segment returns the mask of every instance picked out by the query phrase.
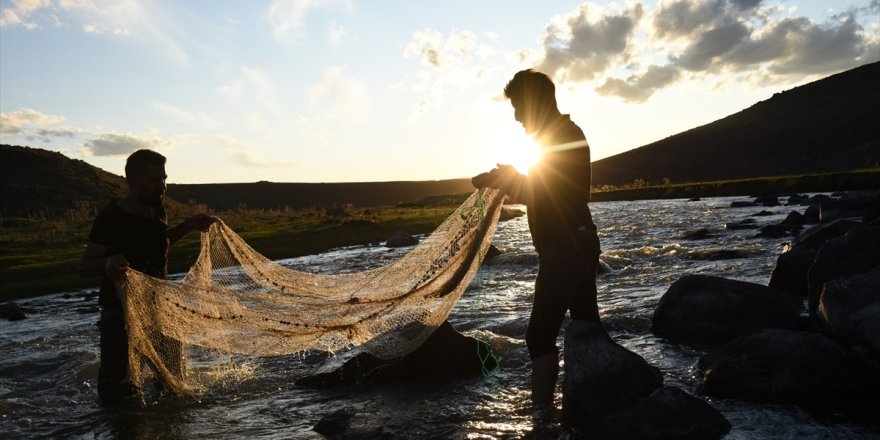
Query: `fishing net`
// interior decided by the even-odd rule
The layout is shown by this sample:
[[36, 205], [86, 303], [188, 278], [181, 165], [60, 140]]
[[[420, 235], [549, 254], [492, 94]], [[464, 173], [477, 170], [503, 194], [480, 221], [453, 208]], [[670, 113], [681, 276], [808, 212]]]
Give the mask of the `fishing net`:
[[154, 278], [132, 270], [118, 285], [124, 304], [129, 346], [129, 375], [134, 385], [140, 388], [152, 370], [168, 388], [181, 394], [203, 391], [212, 379], [236, 369], [236, 359], [242, 356], [279, 356], [312, 351], [336, 353], [343, 349], [356, 347], [384, 359], [398, 358], [416, 349], [446, 319], [474, 276], [494, 234], [503, 197], [494, 189], [475, 192], [428, 237], [397, 261], [385, 266], [361, 272], [329, 275], [296, 271], [271, 261], [256, 251], [222, 222], [215, 223], [201, 238], [201, 249], [197, 260], [182, 280], [175, 282]]

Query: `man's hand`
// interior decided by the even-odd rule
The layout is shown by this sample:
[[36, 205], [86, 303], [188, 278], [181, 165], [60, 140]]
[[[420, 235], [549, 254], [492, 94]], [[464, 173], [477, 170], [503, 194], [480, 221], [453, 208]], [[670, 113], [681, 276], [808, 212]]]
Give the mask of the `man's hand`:
[[192, 229], [197, 229], [203, 232], [207, 232], [211, 224], [212, 224], [220, 220], [218, 217], [208, 215], [204, 213], [200, 213], [193, 216], [188, 219], [187, 223], [192, 226]]
[[130, 266], [130, 265], [123, 255], [116, 255], [106, 259], [105, 266], [105, 276], [114, 281], [123, 277], [126, 273]]
[[512, 165], [497, 164], [497, 167], [488, 172], [480, 174], [472, 178], [472, 184], [478, 188], [483, 188], [487, 187], [491, 188], [502, 189], [505, 185], [513, 180], [519, 174]]

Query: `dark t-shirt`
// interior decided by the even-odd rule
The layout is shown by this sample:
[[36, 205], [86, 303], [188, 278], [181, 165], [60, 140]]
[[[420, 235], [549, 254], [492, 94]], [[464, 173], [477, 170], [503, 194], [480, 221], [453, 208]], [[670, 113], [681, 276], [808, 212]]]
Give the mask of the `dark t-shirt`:
[[[121, 254], [130, 264], [131, 268], [157, 278], [165, 278], [167, 274], [167, 257], [169, 245], [167, 219], [164, 207], [157, 208], [155, 219], [147, 219], [127, 212], [119, 206], [118, 199], [113, 199], [95, 218], [89, 238], [89, 242], [109, 247], [107, 257]], [[99, 303], [102, 307], [120, 309], [122, 305], [116, 294], [114, 282], [105, 277], [100, 290]]]
[[[582, 226], [595, 231], [595, 227], [588, 204], [590, 200], [591, 176], [590, 150], [583, 132], [566, 114], [554, 126], [539, 133], [542, 144], [549, 147], [537, 164], [530, 169], [528, 179], [531, 197], [527, 200], [529, 226], [535, 248], [540, 253], [544, 251], [582, 251], [577, 231]], [[554, 150], [553, 146], [570, 143], [582, 141], [582, 146]]]

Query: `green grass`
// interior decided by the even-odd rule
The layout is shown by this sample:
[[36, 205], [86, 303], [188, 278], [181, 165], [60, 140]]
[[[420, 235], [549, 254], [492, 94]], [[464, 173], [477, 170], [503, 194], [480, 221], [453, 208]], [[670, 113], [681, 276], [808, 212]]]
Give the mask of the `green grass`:
[[[383, 242], [394, 231], [401, 230], [414, 234], [428, 233], [436, 228], [459, 205], [446, 203], [403, 207], [360, 208], [349, 210], [348, 215], [341, 217], [329, 217], [315, 210], [232, 210], [215, 214], [219, 216], [259, 252], [271, 259], [287, 258], [318, 253], [335, 247]], [[90, 221], [40, 221], [28, 219], [4, 219], [4, 227], [0, 229], [0, 273], [2, 277], [0, 288], [0, 301], [36, 296], [57, 291], [99, 287], [100, 279], [79, 277], [75, 270], [84, 249], [91, 224]], [[199, 234], [192, 232], [171, 249], [169, 256], [169, 273], [186, 271], [196, 259], [199, 249]], [[171, 226], [184, 219], [186, 215], [175, 215], [172, 211]]]
[[770, 192], [781, 194], [808, 192], [825, 192], [876, 189], [880, 189], [880, 168], [874, 167], [849, 172], [767, 177], [691, 183], [672, 183], [664, 185], [650, 185], [637, 187], [613, 188], [592, 193], [592, 201], [646, 200], [702, 197], [745, 196], [762, 194]]

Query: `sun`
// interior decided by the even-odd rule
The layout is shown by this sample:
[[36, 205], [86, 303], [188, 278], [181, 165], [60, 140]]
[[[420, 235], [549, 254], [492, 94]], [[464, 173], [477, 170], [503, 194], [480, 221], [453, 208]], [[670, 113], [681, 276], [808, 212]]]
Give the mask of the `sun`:
[[528, 169], [540, 159], [540, 147], [536, 144], [532, 138], [521, 132], [505, 130], [506, 131], [499, 131], [493, 139], [491, 151], [491, 159], [493, 163], [513, 165], [518, 171], [524, 174], [528, 174]]

